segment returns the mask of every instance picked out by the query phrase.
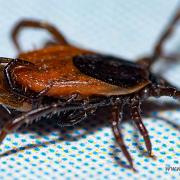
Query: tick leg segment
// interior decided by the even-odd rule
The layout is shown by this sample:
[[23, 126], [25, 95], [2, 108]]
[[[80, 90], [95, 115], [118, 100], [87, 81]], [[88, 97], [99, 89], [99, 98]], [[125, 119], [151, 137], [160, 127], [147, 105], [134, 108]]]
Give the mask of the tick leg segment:
[[69, 114], [66, 114], [65, 112], [64, 116], [66, 116], [65, 119], [62, 117], [63, 119], [58, 122], [58, 125], [62, 127], [67, 126], [73, 126], [88, 118], [88, 116], [92, 115], [95, 111], [94, 109], [88, 109], [90, 110], [82, 111], [78, 111], [76, 110]]
[[175, 14], [165, 30], [164, 31], [157, 42], [153, 51], [153, 53], [150, 57], [146, 57], [142, 59], [139, 60], [138, 63], [144, 64], [148, 66], [149, 70], [153, 64], [160, 58], [166, 57], [164, 58], [170, 58], [172, 59], [180, 57], [180, 55], [166, 55], [163, 51], [164, 46], [166, 42], [173, 33], [174, 33], [176, 26], [180, 19], [180, 7], [178, 7], [178, 8], [175, 13]]
[[152, 87], [151, 92], [150, 90], [150, 95], [153, 96], [158, 97], [163, 96], [167, 96], [175, 98], [180, 99], [180, 91], [179, 91], [172, 87]]
[[41, 107], [38, 108], [22, 114], [19, 116], [13, 119], [9, 122], [5, 123], [5, 124], [1, 131], [0, 136], [0, 142], [4, 141], [3, 140], [9, 132], [13, 131], [20, 127], [23, 123], [29, 124], [36, 120], [38, 120], [49, 115], [53, 115], [59, 113], [67, 111], [79, 110], [80, 111], [84, 110], [85, 111], [89, 111], [94, 109], [98, 107], [105, 107], [111, 105], [109, 104], [108, 104], [106, 100], [100, 102], [94, 103], [89, 103], [88, 105], [80, 104], [65, 104], [61, 102], [56, 103], [48, 105]]
[[152, 147], [149, 135], [147, 130], [142, 121], [141, 116], [139, 110], [140, 112], [139, 104], [135, 105], [132, 105], [131, 108], [131, 117], [132, 119], [135, 123], [140, 132], [144, 139], [146, 146], [146, 147], [148, 151], [149, 156], [152, 156]]
[[[132, 169], [135, 170], [133, 166], [133, 161], [128, 151], [126, 146], [125, 145], [122, 135], [121, 130], [119, 126], [122, 119], [120, 110], [119, 108], [115, 106], [114, 108], [113, 106], [112, 115], [111, 123], [113, 132], [117, 142], [119, 145], [122, 151], [129, 163]], [[120, 109], [123, 109], [123, 105], [122, 108]]]
[[5, 105], [1, 104], [0, 107], [0, 119], [4, 119], [7, 120], [12, 118], [12, 114], [11, 110], [7, 107]]
[[24, 28], [28, 28], [43, 29], [47, 30], [59, 44], [68, 45], [69, 45], [69, 44], [62, 34], [57, 28], [52, 25], [48, 23], [43, 21], [29, 20], [24, 20], [20, 21], [13, 29], [12, 32], [12, 36], [13, 44], [14, 42], [16, 49], [19, 51], [17, 52], [22, 52], [22, 50], [19, 44], [18, 39], [19, 32]]
[[150, 65], [156, 61], [157, 59], [157, 58], [161, 57], [164, 53], [163, 51], [163, 47], [168, 38], [174, 33], [175, 28], [177, 24], [180, 19], [180, 7], [178, 7], [178, 10], [177, 8], [176, 12], [171, 21], [160, 37], [156, 45], [155, 46], [153, 54], [153, 60]]

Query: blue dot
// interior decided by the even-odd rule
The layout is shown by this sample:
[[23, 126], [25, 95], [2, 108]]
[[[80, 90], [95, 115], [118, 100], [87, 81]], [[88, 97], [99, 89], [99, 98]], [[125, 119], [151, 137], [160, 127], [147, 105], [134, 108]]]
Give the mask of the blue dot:
[[77, 150], [77, 147], [73, 146], [72, 145], [71, 149], [76, 150]]
[[28, 136], [32, 139], [35, 139], [35, 136], [33, 135]]
[[146, 158], [145, 157], [144, 162], [149, 162], [149, 160], [150, 159]]
[[131, 143], [135, 146], [137, 146], [139, 144], [136, 142]]
[[34, 148], [35, 151], [39, 151], [41, 149], [37, 147]]
[[95, 147], [99, 148], [101, 146], [98, 144], [96, 144]]
[[78, 151], [79, 154], [84, 154], [84, 152], [82, 151]]
[[10, 159], [11, 161], [15, 161], [15, 158], [11, 157]]
[[38, 159], [38, 156], [33, 156], [33, 159]]
[[163, 151], [159, 152], [164, 155], [165, 154], [167, 153]]
[[43, 136], [44, 139], [49, 140], [49, 137], [47, 136]]
[[61, 168], [65, 169], [67, 167], [65, 165], [61, 165]]
[[89, 143], [93, 143], [95, 141], [91, 140], [88, 140]]
[[85, 148], [89, 151], [91, 151], [93, 149], [89, 147]]
[[174, 160], [174, 163], [177, 164], [180, 162], [178, 160]]
[[[65, 153], [69, 153], [69, 150], [67, 149], [64, 150]], [[54, 153], [54, 150], [53, 151]]]
[[77, 158], [77, 161], [82, 161], [82, 159], [81, 158]]
[[132, 176], [132, 174], [131, 173], [127, 173], [128, 176]]
[[18, 154], [19, 159], [20, 158], [25, 157], [21, 154]]
[[89, 166], [89, 163], [85, 162], [84, 164], [85, 166]]
[[155, 163], [151, 163], [152, 166], [156, 166], [156, 164]]
[[67, 145], [71, 145], [71, 143], [67, 141], [64, 143]]
[[163, 136], [164, 139], [168, 139], [168, 136]]
[[76, 166], [75, 168], [77, 169], [81, 169], [80, 166]]
[[176, 133], [172, 132], [171, 135], [176, 136]]
[[163, 159], [159, 159], [159, 162], [164, 162], [164, 160]]
[[91, 156], [89, 155], [84, 156], [87, 158], [91, 158]]
[[105, 159], [105, 156], [100, 156], [100, 159]]
[[15, 133], [14, 136], [15, 138], [19, 138], [19, 134]]
[[13, 142], [13, 145], [18, 146], [18, 143], [17, 142]]
[[169, 141], [171, 144], [175, 144], [175, 141], [171, 141], [173, 140]]
[[43, 156], [46, 156], [46, 153], [45, 152], [41, 152], [42, 157]]
[[12, 165], [8, 165], [8, 167], [12, 169], [14, 167]]
[[76, 155], [74, 154], [70, 154], [71, 157], [76, 157]]
[[109, 136], [109, 133], [104, 133], [104, 136]]
[[164, 147], [167, 147], [167, 145], [165, 144], [161, 145]]
[[74, 162], [69, 162], [69, 165], [74, 165]]
[[49, 152], [54, 153], [56, 151], [53, 149], [49, 149]]
[[62, 146], [61, 145], [57, 145], [58, 150], [59, 149], [62, 149]]
[[108, 141], [103, 141], [104, 144], [108, 144]]
[[11, 138], [7, 137], [6, 139], [7, 141], [11, 141]]
[[26, 158], [25, 160], [26, 162], [30, 162], [29, 158]]
[[172, 156], [167, 156], [168, 159], [172, 159]]
[[80, 143], [80, 146], [84, 147], [86, 145], [84, 143]]
[[110, 168], [105, 168], [106, 171], [110, 171]]
[[[6, 149], [10, 149], [10, 146], [6, 145], [5, 146]], [[16, 152], [16, 151], [15, 150], [15, 152]]]

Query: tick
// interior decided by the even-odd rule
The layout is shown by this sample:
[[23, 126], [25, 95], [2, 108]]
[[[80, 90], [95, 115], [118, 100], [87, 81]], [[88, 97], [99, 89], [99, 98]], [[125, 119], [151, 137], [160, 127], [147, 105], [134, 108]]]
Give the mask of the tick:
[[[29, 20], [23, 20], [16, 25], [12, 32], [13, 41], [19, 53], [19, 57], [15, 59], [7, 58], [0, 58], [0, 102], [4, 111], [1, 116], [9, 119], [4, 125], [0, 133], [0, 142], [2, 142], [8, 133], [15, 130], [25, 123], [29, 124], [34, 121], [39, 120], [44, 116], [49, 118], [55, 115], [60, 117], [60, 126], [72, 126], [87, 118], [89, 115], [93, 115], [99, 107], [111, 108], [111, 117], [110, 122], [116, 140], [129, 163], [131, 168], [135, 170], [131, 156], [126, 147], [123, 139], [120, 127], [125, 111], [125, 107], [128, 107], [131, 119], [135, 124], [143, 137], [149, 156], [152, 156], [152, 147], [148, 132], [142, 121], [140, 112], [141, 108], [141, 103], [150, 97], [170, 96], [176, 98], [180, 98], [180, 92], [173, 86], [163, 78], [151, 72], [152, 65], [160, 58], [176, 58], [179, 56], [168, 56], [163, 50], [164, 44], [174, 30], [176, 25], [180, 18], [180, 10], [178, 9], [174, 17], [159, 39], [151, 56], [146, 57], [134, 62], [124, 59], [79, 48], [69, 44], [62, 34], [53, 26], [47, 23]], [[18, 42], [18, 35], [20, 30], [27, 27], [44, 29], [50, 32], [53, 37], [54, 41], [48, 43], [41, 49], [29, 52], [23, 53]], [[16, 109], [16, 115], [13, 113]]]

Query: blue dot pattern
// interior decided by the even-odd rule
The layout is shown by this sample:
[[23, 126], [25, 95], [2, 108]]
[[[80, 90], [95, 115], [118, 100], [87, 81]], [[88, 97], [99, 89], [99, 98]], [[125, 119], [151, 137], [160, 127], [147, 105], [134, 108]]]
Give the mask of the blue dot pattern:
[[[76, 179], [129, 179], [155, 179], [159, 178], [164, 179], [177, 179], [180, 175], [180, 171], [167, 170], [166, 167], [176, 167], [180, 168], [180, 135], [177, 126], [180, 125], [180, 110], [176, 107], [172, 109], [161, 110], [161, 106], [165, 106], [165, 101], [172, 102], [169, 98], [152, 100], [152, 102], [159, 102], [158, 106], [148, 113], [149, 117], [143, 117], [143, 121], [149, 132], [153, 147], [153, 154], [156, 158], [148, 158], [143, 140], [138, 131], [130, 121], [122, 123], [122, 130], [124, 139], [127, 147], [133, 158], [134, 165], [138, 172], [134, 172], [126, 168], [127, 162], [115, 141], [108, 119], [110, 116], [105, 113], [100, 113], [76, 126], [60, 128], [57, 124], [56, 118], [46, 121], [44, 119], [26, 128], [22, 128], [15, 132], [9, 134], [0, 147], [0, 179], [63, 179], [67, 180]], [[0, 18], [1, 26], [0, 36], [1, 40], [0, 55], [2, 56], [15, 57], [15, 51], [10, 43], [9, 34], [14, 22], [25, 17], [31, 17], [53, 22], [57, 27], [61, 29], [71, 42], [87, 48], [118, 55], [131, 59], [135, 59], [141, 55], [151, 52], [153, 46], [155, 41], [173, 13], [179, 0], [165, 1], [161, 0], [157, 1], [153, 0], [144, 2], [143, 0], [135, 1], [128, 0], [123, 2], [116, 0], [112, 1], [106, 0], [79, 0], [78, 3], [72, 0], [62, 1], [58, 2], [54, 0], [50, 2], [32, 0], [28, 2], [15, 0], [10, 1], [4, 1], [0, 9], [1, 14]], [[23, 31], [21, 41], [25, 49], [34, 48], [31, 36], [33, 35], [38, 48], [38, 43], [42, 41], [41, 37], [45, 38], [50, 37], [44, 31], [36, 32], [27, 30], [25, 34]], [[164, 75], [178, 86], [180, 66], [176, 64], [167, 69]], [[179, 42], [177, 35], [168, 45], [169, 50], [176, 50]]]

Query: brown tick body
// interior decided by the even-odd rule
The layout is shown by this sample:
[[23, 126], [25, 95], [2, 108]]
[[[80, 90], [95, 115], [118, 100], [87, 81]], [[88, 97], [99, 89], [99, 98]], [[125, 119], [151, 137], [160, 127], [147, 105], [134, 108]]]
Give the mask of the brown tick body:
[[[161, 57], [173, 59], [179, 57], [164, 54], [163, 49], [163, 44], [172, 33], [176, 24], [180, 18], [180, 11], [179, 8], [171, 22], [160, 38], [151, 56], [141, 59], [136, 62], [131, 62], [123, 59], [78, 48], [70, 45], [58, 30], [50, 24], [34, 21], [25, 20], [20, 22], [14, 29], [12, 34], [14, 42], [19, 52], [21, 52], [19, 44], [17, 40], [17, 36], [21, 28], [28, 27], [47, 29], [53, 36], [56, 42], [51, 42], [45, 47], [39, 50], [25, 53], [20, 53], [18, 59], [1, 58], [0, 67], [0, 102], [2, 106], [7, 112], [2, 114], [2, 117], [7, 115], [11, 117], [4, 126], [0, 134], [1, 143], [9, 132], [16, 129], [25, 123], [29, 124], [33, 121], [39, 119], [43, 116], [50, 116], [66, 112], [66, 119], [61, 120], [59, 125], [66, 126], [70, 126], [75, 124], [95, 113], [96, 110], [101, 107], [108, 107], [112, 109], [112, 117], [110, 120], [114, 135], [123, 153], [129, 162], [130, 167], [134, 169], [132, 159], [127, 149], [123, 140], [120, 127], [125, 109], [128, 106], [132, 120], [136, 125], [144, 139], [149, 156], [152, 156], [152, 147], [148, 132], [142, 121], [140, 113], [140, 108], [141, 102], [151, 97], [170, 96], [176, 98], [180, 98], [180, 92], [167, 81], [151, 72], [151, 66]], [[12, 117], [11, 110], [16, 109], [19, 113], [16, 117]]]

